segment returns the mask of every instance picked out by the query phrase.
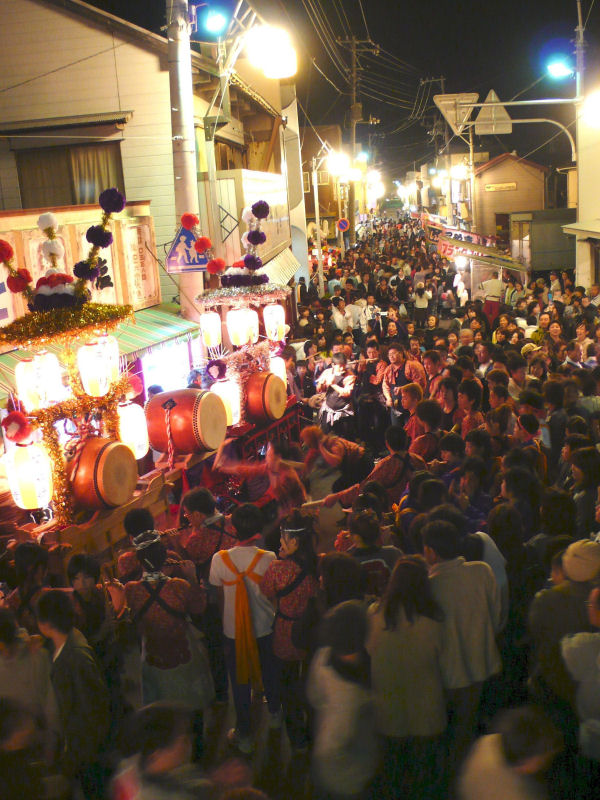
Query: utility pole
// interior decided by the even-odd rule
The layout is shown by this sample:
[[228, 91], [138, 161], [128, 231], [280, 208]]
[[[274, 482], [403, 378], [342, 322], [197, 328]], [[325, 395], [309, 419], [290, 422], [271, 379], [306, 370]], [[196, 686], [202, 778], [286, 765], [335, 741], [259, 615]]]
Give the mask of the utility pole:
[[318, 278], [319, 286], [319, 296], [324, 297], [324, 283], [323, 260], [320, 223], [320, 215], [318, 191], [318, 168], [317, 159], [313, 156], [312, 163], [312, 170], [313, 192], [315, 212], [316, 237], [317, 241]]
[[[194, 116], [194, 109], [190, 41], [190, 28], [187, 0], [166, 0], [168, 49], [174, 182], [175, 211], [177, 220], [186, 212], [198, 215], [199, 211]], [[198, 320], [199, 314], [193, 302], [194, 297], [203, 291], [203, 276], [201, 272], [188, 272], [179, 275], [179, 283], [182, 313], [185, 318]]]
[[[350, 48], [351, 64], [349, 73], [350, 93], [351, 101], [350, 105], [351, 161], [351, 166], [353, 169], [356, 153], [356, 125], [362, 121], [362, 104], [357, 101], [358, 89], [358, 55], [362, 52], [377, 52], [378, 48], [370, 39], [360, 40], [354, 36], [350, 39], [338, 39], [338, 43]], [[349, 232], [350, 246], [356, 245], [356, 189], [355, 182], [350, 180], [348, 190], [348, 217], [350, 225]]]

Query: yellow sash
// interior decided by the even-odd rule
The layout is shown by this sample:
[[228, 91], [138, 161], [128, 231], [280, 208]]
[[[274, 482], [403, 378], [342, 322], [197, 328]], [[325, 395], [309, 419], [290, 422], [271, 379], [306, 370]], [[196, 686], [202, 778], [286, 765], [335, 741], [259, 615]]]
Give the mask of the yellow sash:
[[221, 558], [230, 571], [235, 575], [235, 579], [230, 581], [222, 580], [225, 586], [236, 586], [235, 603], [235, 640], [236, 662], [236, 679], [239, 684], [248, 684], [249, 682], [258, 687], [262, 687], [262, 677], [258, 649], [253, 627], [248, 592], [244, 578], [248, 578], [258, 584], [263, 576], [252, 572], [266, 551], [259, 549], [244, 573], [239, 571], [233, 561], [228, 551], [224, 550], [220, 551]]

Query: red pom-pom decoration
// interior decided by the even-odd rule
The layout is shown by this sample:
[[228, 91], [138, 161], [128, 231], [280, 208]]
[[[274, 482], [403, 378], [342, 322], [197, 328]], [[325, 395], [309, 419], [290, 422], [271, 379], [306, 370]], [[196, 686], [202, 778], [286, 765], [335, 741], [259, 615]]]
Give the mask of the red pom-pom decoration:
[[197, 215], [190, 213], [184, 213], [181, 218], [181, 224], [185, 229], [190, 230], [199, 224], [199, 219]]
[[206, 236], [202, 236], [197, 238], [194, 244], [194, 248], [197, 253], [202, 254], [212, 247], [212, 243], [210, 239]]
[[245, 263], [243, 259], [234, 262], [232, 265], [233, 268], [240, 269], [245, 268]]
[[143, 390], [143, 383], [141, 379], [138, 375], [131, 374], [127, 377], [129, 377], [129, 381], [132, 393], [134, 397], [138, 396]]
[[0, 239], [0, 262], [7, 262], [11, 260], [14, 256], [14, 252], [12, 247], [9, 242]]
[[226, 263], [224, 259], [220, 258], [216, 258], [210, 260], [207, 265], [206, 268], [209, 273], [215, 275], [221, 273], [226, 268]]
[[21, 268], [17, 270], [17, 274], [9, 276], [6, 281], [9, 290], [13, 293], [19, 293], [23, 291], [31, 281], [32, 277], [29, 271], [25, 268]]
[[28, 440], [32, 434], [32, 428], [30, 423], [26, 416], [21, 411], [13, 411], [6, 416], [2, 422], [6, 438], [16, 443], [22, 443]]

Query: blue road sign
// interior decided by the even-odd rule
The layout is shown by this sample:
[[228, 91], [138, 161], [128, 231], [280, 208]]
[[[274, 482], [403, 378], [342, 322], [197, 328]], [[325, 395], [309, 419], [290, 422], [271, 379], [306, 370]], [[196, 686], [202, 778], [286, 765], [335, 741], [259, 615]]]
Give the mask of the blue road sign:
[[349, 220], [346, 218], [342, 218], [338, 220], [337, 225], [338, 229], [342, 232], [345, 232], [349, 230], [350, 224]]
[[200, 271], [205, 270], [208, 262], [206, 255], [197, 253], [194, 248], [195, 238], [194, 234], [181, 226], [172, 243], [166, 259], [166, 268], [169, 273], [179, 273], [193, 271]]

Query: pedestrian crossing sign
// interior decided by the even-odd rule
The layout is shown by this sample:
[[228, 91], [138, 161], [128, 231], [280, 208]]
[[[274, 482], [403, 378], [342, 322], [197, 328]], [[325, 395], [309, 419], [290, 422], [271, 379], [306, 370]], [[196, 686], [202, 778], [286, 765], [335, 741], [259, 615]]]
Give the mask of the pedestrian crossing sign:
[[172, 243], [166, 258], [166, 268], [168, 273], [179, 273], [205, 270], [208, 260], [205, 254], [200, 254], [193, 248], [197, 237], [190, 231], [181, 226]]

